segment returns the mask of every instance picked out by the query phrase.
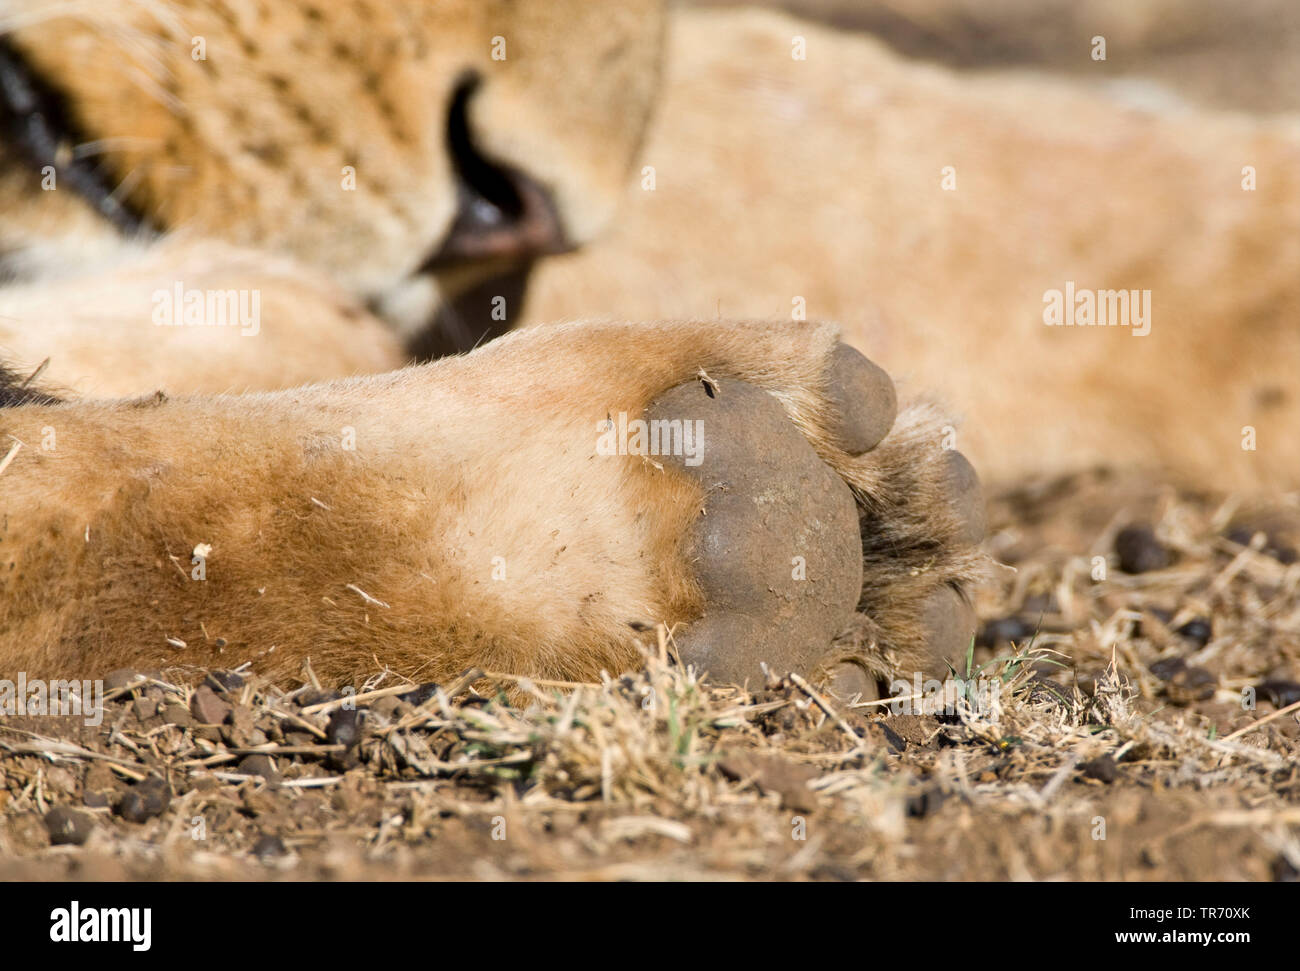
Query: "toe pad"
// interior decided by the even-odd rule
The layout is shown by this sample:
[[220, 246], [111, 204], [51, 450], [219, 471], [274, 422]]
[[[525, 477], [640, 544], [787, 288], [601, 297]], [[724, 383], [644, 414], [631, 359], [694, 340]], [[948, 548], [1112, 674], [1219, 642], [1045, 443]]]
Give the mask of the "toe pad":
[[897, 415], [897, 399], [893, 382], [885, 372], [852, 347], [839, 343], [831, 353], [828, 370], [828, 398], [837, 417], [832, 428], [840, 448], [852, 455], [860, 455], [874, 448], [888, 433]]

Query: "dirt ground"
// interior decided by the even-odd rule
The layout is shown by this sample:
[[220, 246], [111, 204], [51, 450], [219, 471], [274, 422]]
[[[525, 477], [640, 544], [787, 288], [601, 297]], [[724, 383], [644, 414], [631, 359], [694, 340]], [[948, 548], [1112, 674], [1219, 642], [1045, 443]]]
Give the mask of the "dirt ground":
[[[982, 629], [969, 659], [957, 659], [952, 695], [938, 712], [916, 711], [915, 688], [894, 687], [895, 703], [833, 698], [782, 672], [748, 690], [712, 684], [673, 663], [671, 644], [649, 636], [644, 671], [582, 686], [523, 683], [473, 672], [442, 687], [404, 685], [380, 671], [350, 699], [319, 690], [306, 670], [303, 687], [286, 692], [247, 672], [104, 672], [109, 710], [96, 728], [75, 717], [23, 716], [0, 723], [0, 879], [620, 879], [745, 880], [943, 879], [1300, 880], [1300, 495], [1260, 503], [1199, 493], [1136, 477], [1099, 472], [1022, 486], [992, 499], [989, 553], [1004, 564], [977, 604]], [[1164, 2], [1091, 4], [1084, 18], [1071, 0], [896, 0], [787, 0], [786, 4], [855, 29], [874, 29], [908, 52], [971, 68], [1048, 70], [1096, 81], [1150, 78], [1199, 103], [1265, 111], [1300, 110], [1300, 10], [1291, 0], [1185, 0], [1173, 18]], [[1086, 59], [1086, 39], [1099, 32], [1112, 38], [1106, 66]]]
[[380, 673], [351, 701], [307, 685], [290, 693], [261, 682], [254, 672], [114, 672], [106, 681], [108, 713], [98, 728], [71, 717], [8, 718], [0, 731], [0, 879], [799, 879], [952, 879], [1295, 880], [1300, 870], [1300, 569], [1295, 550], [1300, 512], [1295, 498], [1260, 507], [1099, 473], [1023, 488], [994, 500], [990, 551], [1008, 565], [977, 606], [984, 624], [970, 659], [958, 659], [959, 681], [980, 688], [997, 681], [996, 705], [975, 690], [929, 714], [829, 697], [796, 678], [780, 677], [750, 691], [703, 682], [673, 663], [671, 645], [648, 644], [645, 671], [601, 684], [558, 687], [468, 675], [441, 688], [396, 685]]

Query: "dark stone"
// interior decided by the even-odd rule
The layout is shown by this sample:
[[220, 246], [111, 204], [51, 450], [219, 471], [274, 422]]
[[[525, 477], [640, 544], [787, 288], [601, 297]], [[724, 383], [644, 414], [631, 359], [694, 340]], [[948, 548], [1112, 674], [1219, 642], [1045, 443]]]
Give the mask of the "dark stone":
[[1263, 696], [1279, 709], [1300, 702], [1300, 683], [1293, 681], [1274, 679], [1268, 679], [1258, 684], [1256, 688], [1258, 694]]
[[1123, 571], [1130, 574], [1139, 574], [1162, 569], [1170, 565], [1172, 558], [1168, 550], [1159, 542], [1150, 526], [1144, 525], [1132, 525], [1122, 529], [1116, 537], [1114, 547], [1120, 561], [1120, 566]]
[[1118, 767], [1112, 755], [1107, 754], [1083, 763], [1079, 767], [1084, 777], [1097, 780], [1107, 784], [1113, 783], [1118, 776]]
[[332, 745], [342, 745], [350, 747], [356, 744], [360, 737], [360, 729], [359, 712], [355, 709], [346, 709], [342, 708], [334, 711], [330, 716], [326, 729], [326, 741]]
[[437, 683], [423, 683], [411, 691], [397, 696], [399, 700], [416, 707], [420, 706], [435, 696], [439, 686]]
[[1201, 647], [1205, 647], [1212, 635], [1212, 626], [1208, 619], [1197, 617], [1177, 628], [1176, 633]]
[[270, 835], [262, 835], [254, 845], [252, 849], [253, 855], [263, 860], [270, 859], [287, 855], [287, 849], [280, 836]]
[[223, 723], [233, 710], [231, 705], [216, 695], [208, 685], [204, 684], [197, 689], [191, 699], [190, 710], [196, 720], [200, 723], [206, 725], [219, 725]]
[[276, 781], [280, 780], [280, 774], [276, 768], [271, 757], [265, 754], [250, 754], [242, 759], [238, 764], [237, 771], [243, 774], [259, 776], [269, 781]]
[[1169, 681], [1187, 668], [1186, 660], [1179, 656], [1172, 656], [1156, 660], [1149, 666], [1149, 670], [1158, 678], [1164, 681]]
[[244, 678], [237, 673], [223, 670], [209, 672], [204, 682], [215, 691], [222, 693], [231, 693], [239, 691], [243, 686], [245, 682]]
[[44, 823], [49, 833], [51, 845], [66, 845], [81, 846], [86, 842], [94, 828], [90, 815], [67, 807], [54, 807], [44, 815]]
[[170, 803], [171, 789], [161, 777], [151, 775], [135, 785], [125, 793], [116, 808], [116, 814], [129, 822], [142, 823], [165, 812]]
[[133, 669], [118, 669], [109, 673], [104, 679], [104, 691], [108, 693], [118, 690], [128, 685], [145, 679], [145, 675]]

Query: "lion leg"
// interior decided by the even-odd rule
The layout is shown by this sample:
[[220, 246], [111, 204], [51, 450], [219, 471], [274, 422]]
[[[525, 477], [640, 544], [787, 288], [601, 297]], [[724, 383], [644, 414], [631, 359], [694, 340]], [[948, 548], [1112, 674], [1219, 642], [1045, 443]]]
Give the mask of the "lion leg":
[[[30, 404], [0, 411], [0, 442], [20, 443], [0, 477], [0, 655], [5, 669], [90, 674], [121, 666], [253, 664], [275, 678], [296, 675], [308, 657], [318, 674], [341, 684], [384, 667], [428, 681], [453, 676], [470, 665], [540, 677], [586, 680], [634, 666], [645, 629], [661, 622], [675, 629], [682, 658], [728, 681], [758, 680], [763, 668], [835, 675], [926, 667], [963, 650], [974, 628], [963, 591], [979, 572], [980, 509], [977, 482], [964, 461], [942, 448], [938, 416], [922, 405], [896, 411], [890, 379], [821, 325], [581, 323], [516, 332], [470, 355], [393, 373], [274, 393], [107, 403]], [[847, 653], [835, 638], [865, 615], [872, 636]]]
[[38, 381], [65, 397], [127, 397], [163, 391], [169, 394], [267, 390], [398, 368], [407, 360], [399, 339], [349, 295], [318, 274], [291, 260], [211, 241], [176, 238], [124, 248], [110, 259], [90, 260], [72, 275], [10, 283], [0, 288], [0, 356], [19, 373], [29, 374], [44, 362]]

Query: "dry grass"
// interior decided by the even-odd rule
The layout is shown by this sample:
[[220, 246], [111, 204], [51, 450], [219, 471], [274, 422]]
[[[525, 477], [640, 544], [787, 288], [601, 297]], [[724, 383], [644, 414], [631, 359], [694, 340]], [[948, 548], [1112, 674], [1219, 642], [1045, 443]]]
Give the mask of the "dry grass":
[[[1273, 524], [1244, 546], [1223, 537], [1244, 510], [1204, 498], [1128, 488], [1104, 478], [1022, 493], [999, 502], [991, 545], [1016, 564], [980, 606], [985, 618], [1016, 617], [1038, 632], [1015, 645], [985, 643], [960, 665], [962, 678], [996, 679], [1002, 690], [991, 709], [959, 698], [950, 712], [913, 715], [824, 696], [797, 676], [774, 677], [754, 690], [712, 684], [674, 662], [667, 644], [650, 645], [642, 671], [590, 685], [555, 685], [471, 672], [452, 684], [415, 693], [381, 673], [352, 700], [322, 697], [311, 684], [287, 693], [249, 673], [210, 694], [232, 707], [220, 727], [185, 724], [203, 673], [173, 672], [118, 689], [98, 730], [68, 719], [13, 719], [0, 730], [0, 876], [384, 878], [399, 877], [634, 879], [1037, 878], [1268, 878], [1300, 865], [1300, 733], [1294, 704], [1266, 685], [1255, 711], [1241, 707], [1242, 688], [1295, 680], [1300, 649], [1300, 565], [1288, 563], [1280, 530], [1295, 510], [1288, 502], [1249, 512]], [[1133, 515], [1147, 516], [1176, 559], [1165, 569], [1134, 576], [1119, 572], [1108, 549], [1117, 528]], [[123, 800], [152, 776], [165, 778], [171, 794], [167, 808], [139, 823], [122, 818]], [[84, 845], [51, 846], [44, 815], [56, 806], [76, 807], [92, 826]], [[1109, 559], [1106, 581], [1091, 577], [1092, 551]], [[1192, 617], [1210, 620], [1206, 631], [1176, 632]]]

